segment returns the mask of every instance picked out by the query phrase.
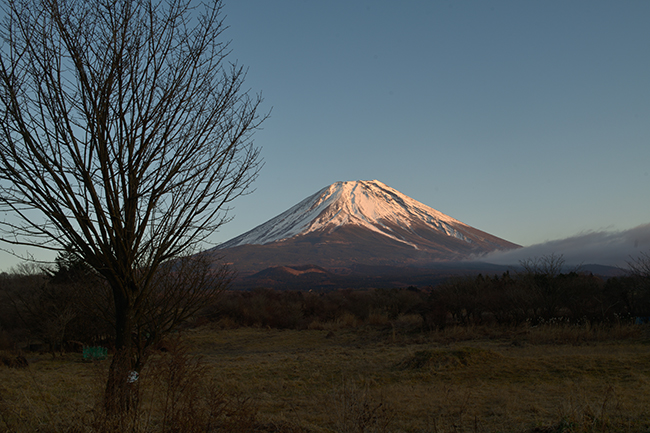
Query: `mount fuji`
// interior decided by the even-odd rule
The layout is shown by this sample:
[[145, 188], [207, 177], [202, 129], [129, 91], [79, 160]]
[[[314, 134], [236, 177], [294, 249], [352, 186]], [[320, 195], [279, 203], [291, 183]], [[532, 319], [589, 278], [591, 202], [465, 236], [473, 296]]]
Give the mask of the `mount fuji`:
[[272, 266], [309, 264], [332, 268], [348, 268], [354, 265], [405, 266], [444, 261], [458, 261], [493, 251], [519, 248], [518, 245], [476, 229], [415, 200], [376, 180], [337, 182], [321, 190], [263, 224], [210, 250], [232, 264], [241, 272], [255, 272]]

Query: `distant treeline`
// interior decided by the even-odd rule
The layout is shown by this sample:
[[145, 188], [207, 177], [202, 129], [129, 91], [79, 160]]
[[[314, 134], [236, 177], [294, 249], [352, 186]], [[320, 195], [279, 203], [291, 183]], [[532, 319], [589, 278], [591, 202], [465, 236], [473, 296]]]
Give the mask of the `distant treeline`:
[[574, 272], [552, 275], [541, 273], [524, 273], [513, 275], [507, 272], [501, 275], [487, 276], [483, 275], [453, 278], [438, 286], [425, 288], [380, 289], [359, 291], [349, 289], [326, 292], [283, 291], [259, 289], [248, 292], [226, 292], [214, 310], [206, 312], [206, 318], [230, 326], [253, 326], [300, 329], [343, 320], [349, 322], [351, 317], [359, 324], [386, 324], [402, 315], [416, 315], [420, 317], [422, 331], [441, 329], [451, 325], [500, 325], [515, 326], [527, 323], [531, 325], [554, 323], [579, 324], [588, 321], [592, 323], [631, 323], [650, 316], [650, 284], [632, 275], [605, 279], [589, 274]]
[[[452, 278], [434, 287], [416, 287], [362, 290], [341, 289], [325, 292], [297, 291], [282, 291], [260, 288], [249, 291], [224, 291], [216, 302], [205, 306], [188, 326], [212, 323], [224, 328], [241, 327], [263, 327], [285, 329], [326, 329], [333, 324], [340, 326], [389, 326], [400, 317], [409, 316], [416, 332], [439, 330], [449, 326], [491, 325], [516, 327], [525, 324], [613, 324], [645, 322], [650, 315], [650, 262], [645, 255], [627, 276], [604, 278], [575, 270], [562, 272], [562, 258], [553, 257], [523, 263], [523, 271], [498, 275], [478, 275]], [[74, 349], [86, 345], [110, 345], [112, 336], [110, 298], [100, 289], [101, 283], [92, 274], [80, 273], [72, 267], [64, 267], [55, 272], [26, 275], [16, 273], [0, 275], [0, 349], [23, 347], [29, 344], [40, 344], [52, 351]]]
[[113, 312], [108, 291], [103, 290], [103, 282], [84, 267], [73, 264], [62, 267], [54, 273], [26, 266], [19, 269], [15, 272], [0, 274], [0, 349], [13, 349], [29, 347], [33, 349], [46, 350], [53, 352], [68, 350], [81, 350], [84, 345], [107, 345], [112, 342], [113, 330], [110, 319]]

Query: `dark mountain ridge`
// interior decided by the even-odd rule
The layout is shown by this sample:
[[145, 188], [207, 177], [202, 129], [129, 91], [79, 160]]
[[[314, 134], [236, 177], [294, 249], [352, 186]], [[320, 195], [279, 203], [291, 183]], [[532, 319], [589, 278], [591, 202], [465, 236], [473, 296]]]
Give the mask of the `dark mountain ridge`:
[[[237, 277], [232, 288], [236, 290], [249, 290], [259, 288], [282, 290], [306, 290], [325, 291], [339, 289], [400, 288], [412, 286], [420, 288], [434, 287], [450, 278], [474, 276], [480, 274], [487, 276], [501, 275], [506, 272], [516, 275], [524, 270], [519, 266], [509, 266], [478, 262], [464, 261], [460, 262], [443, 262], [433, 263], [426, 267], [373, 265], [358, 264], [345, 268], [328, 269], [314, 265], [288, 266], [274, 266], [253, 274]], [[579, 267], [562, 269], [564, 273], [575, 271], [582, 273], [595, 275], [605, 279], [625, 275], [626, 271], [620, 268], [593, 264]]]

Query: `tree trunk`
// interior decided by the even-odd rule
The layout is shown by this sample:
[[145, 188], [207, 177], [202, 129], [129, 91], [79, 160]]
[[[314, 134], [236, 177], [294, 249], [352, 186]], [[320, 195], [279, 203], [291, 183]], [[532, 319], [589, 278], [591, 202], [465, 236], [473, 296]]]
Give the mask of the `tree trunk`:
[[134, 370], [134, 348], [131, 334], [132, 328], [132, 309], [127, 300], [118, 289], [113, 291], [115, 303], [115, 352], [109, 370], [106, 386], [104, 399], [106, 412], [113, 415], [126, 412], [134, 408], [137, 403], [138, 387], [137, 379], [138, 375]]

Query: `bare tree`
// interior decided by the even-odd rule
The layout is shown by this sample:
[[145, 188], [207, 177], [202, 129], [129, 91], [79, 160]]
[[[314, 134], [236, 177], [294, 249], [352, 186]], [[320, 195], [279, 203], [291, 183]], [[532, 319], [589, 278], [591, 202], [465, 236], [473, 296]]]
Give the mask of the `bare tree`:
[[[112, 294], [116, 344], [121, 364], [127, 371], [135, 366], [133, 332], [150, 310], [154, 294], [163, 287], [173, 287], [180, 268], [170, 262], [194, 252], [229, 218], [228, 207], [232, 200], [249, 190], [260, 168], [259, 149], [253, 146], [252, 135], [264, 117], [258, 114], [261, 96], [251, 96], [243, 87], [245, 69], [228, 61], [229, 45], [221, 41], [224, 26], [221, 1], [206, 2], [197, 10], [189, 0], [8, 0], [4, 5], [5, 17], [1, 27], [0, 70], [0, 208], [12, 218], [0, 220], [1, 239], [12, 244], [34, 246], [60, 251], [68, 247], [106, 280]], [[193, 281], [181, 278], [177, 284], [214, 284], [214, 277]], [[113, 381], [125, 384], [128, 376], [113, 369]], [[219, 269], [217, 279], [225, 276]]]
[[520, 266], [522, 267], [525, 274], [534, 275], [544, 275], [552, 278], [557, 276], [562, 272], [565, 265], [565, 260], [562, 254], [558, 255], [552, 252], [551, 254], [533, 258], [524, 259], [519, 261]]
[[638, 317], [637, 320], [643, 323], [650, 321], [650, 252], [643, 252], [634, 258], [632, 256], [628, 262], [628, 273], [632, 278], [633, 286], [628, 295], [631, 309], [634, 315]]
[[518, 262], [523, 269], [522, 277], [529, 283], [537, 302], [538, 306], [537, 314], [541, 316], [543, 319], [548, 320], [557, 316], [563, 303], [564, 291], [557, 278], [562, 272], [565, 264], [565, 260], [562, 254], [558, 255], [554, 253], [551, 254], [524, 260]]
[[627, 264], [628, 264], [629, 273], [633, 276], [650, 280], [650, 252], [641, 252], [636, 258], [632, 257], [628, 260]]

